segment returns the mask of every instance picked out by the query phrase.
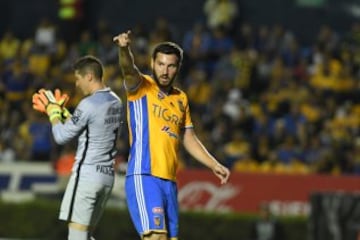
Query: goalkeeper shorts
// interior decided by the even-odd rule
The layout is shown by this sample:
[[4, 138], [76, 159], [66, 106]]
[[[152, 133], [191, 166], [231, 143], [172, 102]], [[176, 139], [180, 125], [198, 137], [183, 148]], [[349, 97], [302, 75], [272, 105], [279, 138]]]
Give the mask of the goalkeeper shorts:
[[111, 195], [112, 187], [98, 183], [83, 181], [80, 180], [76, 182], [74, 173], [70, 178], [66, 188], [65, 194], [64, 194], [60, 209], [59, 219], [66, 221], [73, 222], [88, 226], [96, 226], [102, 215], [107, 201]]

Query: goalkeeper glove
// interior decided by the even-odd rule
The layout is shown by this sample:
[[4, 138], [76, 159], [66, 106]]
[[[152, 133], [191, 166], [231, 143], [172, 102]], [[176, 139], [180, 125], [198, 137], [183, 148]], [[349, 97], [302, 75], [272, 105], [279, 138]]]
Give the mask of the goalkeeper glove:
[[[52, 101], [52, 103], [56, 103], [56, 100], [50, 90], [40, 89], [37, 93], [33, 94], [32, 98], [33, 106], [34, 109], [40, 112], [46, 113], [46, 108], [50, 101]], [[49, 96], [51, 99], [51, 100], [47, 97]]]
[[62, 121], [62, 111], [61, 106], [55, 103], [49, 103], [46, 108], [46, 112], [49, 118], [50, 122], [53, 122], [53, 120], [58, 119], [61, 121]]
[[54, 94], [55, 99], [57, 104], [58, 104], [62, 107], [66, 107], [65, 106], [69, 100], [69, 98], [68, 94], [64, 93], [62, 94], [60, 89], [55, 89]]
[[62, 111], [61, 114], [61, 120], [64, 121], [71, 115], [69, 111], [65, 108], [65, 106], [69, 99], [69, 97], [65, 92], [63, 95], [59, 89], [55, 89], [55, 96], [50, 90], [40, 89], [39, 91], [32, 96], [33, 109], [40, 112], [47, 113], [47, 106], [50, 104], [56, 104], [60, 106]]
[[65, 106], [69, 100], [69, 98], [68, 94], [64, 93], [62, 94], [60, 90], [61, 89], [55, 89], [54, 94], [55, 100], [56, 98], [56, 103], [61, 106], [62, 110], [62, 121], [64, 121], [69, 117], [71, 116], [70, 112], [68, 110]]
[[54, 95], [50, 90], [40, 89], [39, 92], [40, 93], [39, 96], [40, 100], [43, 104], [45, 107], [46, 112], [49, 118], [50, 122], [53, 122], [54, 119], [59, 119], [61, 122], [62, 118], [62, 110], [60, 105], [58, 104]]
[[32, 103], [33, 109], [39, 112], [46, 113], [46, 107], [40, 99], [40, 94], [37, 92], [32, 95]]

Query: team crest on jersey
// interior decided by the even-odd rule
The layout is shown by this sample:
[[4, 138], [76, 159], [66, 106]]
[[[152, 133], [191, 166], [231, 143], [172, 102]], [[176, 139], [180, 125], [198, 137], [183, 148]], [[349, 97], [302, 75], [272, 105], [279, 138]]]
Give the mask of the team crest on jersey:
[[178, 100], [178, 105], [181, 112], [185, 112], [185, 109], [182, 101], [180, 100]]
[[158, 94], [158, 99], [161, 100], [165, 98], [165, 94], [161, 91], [159, 91]]
[[82, 114], [82, 111], [80, 109], [76, 109], [73, 114], [71, 118], [71, 119], [74, 124], [78, 124], [77, 123], [79, 120]]

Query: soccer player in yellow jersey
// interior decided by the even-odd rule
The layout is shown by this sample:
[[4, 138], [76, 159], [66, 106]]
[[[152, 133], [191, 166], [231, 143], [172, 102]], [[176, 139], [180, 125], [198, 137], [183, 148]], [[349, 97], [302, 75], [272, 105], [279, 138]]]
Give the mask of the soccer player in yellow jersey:
[[185, 149], [196, 159], [211, 169], [224, 185], [230, 176], [229, 170], [218, 162], [206, 149], [197, 137], [193, 129], [187, 97], [185, 93], [179, 89], [172, 86], [175, 79], [180, 69], [183, 57], [183, 50], [176, 44], [172, 42], [163, 42], [157, 45], [154, 49], [151, 60], [152, 76], [142, 74], [135, 65], [133, 55], [130, 48], [130, 30], [114, 37], [114, 42], [119, 46], [119, 62], [125, 80], [124, 83], [127, 94], [128, 106], [127, 106], [130, 143], [130, 152], [125, 187], [129, 212], [136, 229], [142, 239], [147, 240], [176, 240], [178, 236], [178, 208], [176, 178], [176, 174], [178, 163], [177, 153], [180, 140], [184, 145]]

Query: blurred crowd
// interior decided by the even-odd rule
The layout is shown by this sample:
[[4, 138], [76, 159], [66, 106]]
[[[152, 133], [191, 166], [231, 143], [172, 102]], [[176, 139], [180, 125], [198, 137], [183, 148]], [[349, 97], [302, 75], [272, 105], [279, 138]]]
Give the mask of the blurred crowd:
[[[147, 28], [140, 23], [132, 28], [132, 47], [137, 65], [142, 72], [150, 73], [150, 54], [155, 44], [161, 41], [175, 41], [183, 47], [185, 56], [181, 72], [175, 84], [188, 93], [195, 130], [210, 152], [232, 170], [242, 172], [265, 172], [306, 174], [317, 173], [340, 175], [360, 174], [360, 23], [356, 23], [341, 32], [326, 24], [320, 28], [310, 44], [302, 42], [293, 31], [280, 24], [270, 25], [255, 25], [237, 19], [236, 5], [230, 0], [221, 2], [226, 5], [219, 7], [214, 0], [208, 0], [204, 6], [204, 15], [207, 21], [196, 21], [190, 29], [182, 33], [166, 18], [158, 17], [152, 27]], [[0, 38], [0, 162], [35, 161], [54, 162], [62, 156], [75, 148], [76, 142], [64, 147], [54, 144], [49, 123], [45, 115], [35, 112], [31, 106], [31, 95], [40, 88], [54, 89], [58, 88], [72, 96], [67, 108], [71, 111], [81, 97], [75, 88], [71, 65], [77, 57], [89, 54], [95, 55], [105, 64], [105, 82], [125, 99], [121, 74], [118, 64], [118, 50], [111, 40], [115, 34], [104, 20], [100, 20], [95, 29], [81, 29], [76, 41], [68, 42], [59, 34], [59, 26], [44, 18], [34, 30], [34, 35], [27, 39], [20, 39], [9, 29]], [[181, 149], [182, 168], [200, 167]], [[125, 136], [119, 143], [119, 158], [126, 162], [127, 146]]]

